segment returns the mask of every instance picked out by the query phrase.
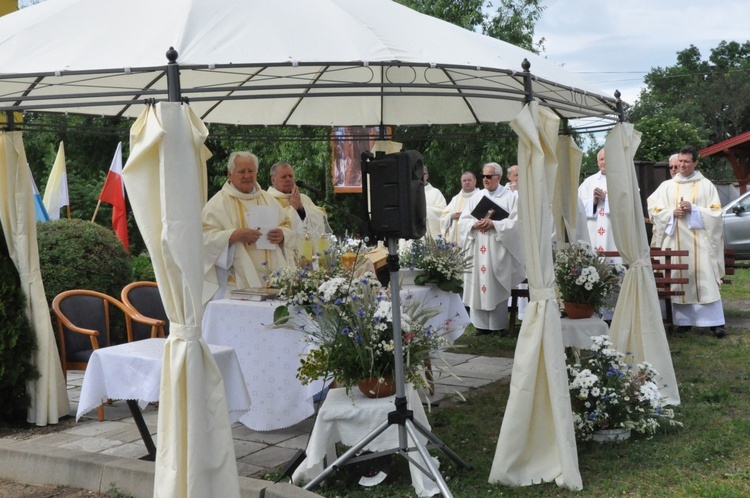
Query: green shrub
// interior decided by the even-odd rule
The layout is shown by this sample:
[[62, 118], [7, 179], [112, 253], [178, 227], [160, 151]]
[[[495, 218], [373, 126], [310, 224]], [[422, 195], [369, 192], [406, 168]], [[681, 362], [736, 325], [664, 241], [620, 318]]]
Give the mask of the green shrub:
[[0, 237], [0, 325], [0, 386], [0, 420], [11, 423], [24, 422], [31, 399], [26, 390], [26, 383], [39, 377], [38, 373], [32, 362], [31, 356], [36, 347], [36, 343], [31, 324], [25, 312], [26, 297], [21, 290], [17, 270], [9, 255], [4, 237]]
[[150, 281], [155, 282], [156, 278], [150, 257], [147, 255], [141, 255], [137, 256], [131, 256], [132, 274], [132, 282], [143, 281]]
[[[56, 295], [64, 291], [74, 289], [85, 289], [98, 291], [119, 299], [122, 288], [131, 281], [132, 269], [128, 255], [112, 230], [88, 221], [73, 219], [60, 219], [52, 221], [37, 223], [37, 230], [41, 271], [47, 300], [50, 305]], [[125, 335], [119, 314], [112, 311], [112, 342], [116, 343], [125, 341]]]

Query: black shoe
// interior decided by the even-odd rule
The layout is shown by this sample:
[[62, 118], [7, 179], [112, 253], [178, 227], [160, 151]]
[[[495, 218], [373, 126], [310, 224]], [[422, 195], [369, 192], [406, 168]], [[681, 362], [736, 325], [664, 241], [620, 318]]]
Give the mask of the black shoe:
[[717, 326], [713, 327], [709, 327], [714, 336], [719, 339], [723, 338], [727, 335], [726, 334], [724, 326]]
[[495, 332], [489, 329], [477, 328], [476, 327], [476, 331], [475, 336], [489, 335], [494, 333]]

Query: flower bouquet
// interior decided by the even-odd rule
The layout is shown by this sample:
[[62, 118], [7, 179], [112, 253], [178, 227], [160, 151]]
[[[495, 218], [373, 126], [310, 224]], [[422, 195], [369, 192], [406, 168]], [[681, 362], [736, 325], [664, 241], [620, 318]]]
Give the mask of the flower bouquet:
[[436, 238], [427, 237], [414, 241], [400, 251], [399, 258], [402, 267], [412, 270], [416, 269], [424, 271], [414, 279], [416, 285], [422, 285], [429, 283], [434, 283], [443, 291], [461, 293], [463, 284], [463, 274], [472, 268], [471, 256], [456, 244], [448, 242], [441, 236]]
[[626, 355], [610, 347], [612, 344], [607, 336], [597, 336], [592, 338], [593, 343], [591, 356], [576, 364], [568, 364], [569, 385], [576, 436], [579, 440], [591, 440], [597, 430], [626, 429], [645, 434], [654, 434], [663, 422], [673, 426], [682, 424], [674, 420], [674, 410], [665, 407], [665, 399], [661, 393], [657, 381], [659, 374], [647, 361], [634, 367], [625, 362]]
[[263, 276], [264, 280], [270, 287], [279, 289], [278, 299], [285, 303], [278, 307], [273, 316], [278, 321], [289, 315], [289, 308], [309, 306], [320, 302], [318, 298], [318, 290], [323, 283], [338, 277], [344, 278], [364, 271], [365, 257], [360, 249], [362, 244], [355, 239], [344, 238], [340, 239], [331, 236], [324, 251], [316, 253], [311, 262], [308, 258], [295, 257], [295, 264], [282, 267], [267, 273]]
[[622, 265], [611, 263], [600, 257], [585, 243], [579, 242], [562, 249], [556, 250], [554, 254], [555, 260], [555, 279], [561, 302], [587, 304], [595, 310], [603, 306], [611, 307], [615, 304], [625, 270]]
[[[363, 380], [375, 379], [375, 386], [367, 389], [376, 390], [378, 385], [385, 384], [393, 380], [395, 364], [391, 299], [371, 273], [355, 278], [335, 277], [322, 284], [318, 290], [319, 302], [306, 309], [300, 309], [297, 313], [306, 315], [289, 321], [305, 333], [307, 338], [316, 348], [301, 362], [297, 377], [305, 384], [320, 378], [334, 379], [348, 391]], [[437, 310], [423, 308], [421, 304], [405, 299], [401, 311], [401, 321], [405, 380], [418, 388], [426, 385], [422, 372], [424, 361], [429, 358], [430, 353], [443, 347], [448, 343], [442, 336], [443, 332], [428, 325], [428, 320], [437, 314]]]

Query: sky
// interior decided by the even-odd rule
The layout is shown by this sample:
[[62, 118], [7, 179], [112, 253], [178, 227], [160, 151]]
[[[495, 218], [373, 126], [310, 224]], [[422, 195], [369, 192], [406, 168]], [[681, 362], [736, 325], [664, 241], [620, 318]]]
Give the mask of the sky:
[[608, 95], [614, 96], [615, 89], [619, 89], [625, 102], [633, 105], [644, 87], [643, 78], [653, 67], [675, 66], [677, 53], [693, 45], [699, 48], [702, 60], [707, 60], [711, 49], [716, 47], [722, 40], [744, 42], [750, 39], [750, 4], [745, 0], [542, 0], [545, 10], [535, 29], [535, 39], [544, 38], [544, 56], [566, 68]]

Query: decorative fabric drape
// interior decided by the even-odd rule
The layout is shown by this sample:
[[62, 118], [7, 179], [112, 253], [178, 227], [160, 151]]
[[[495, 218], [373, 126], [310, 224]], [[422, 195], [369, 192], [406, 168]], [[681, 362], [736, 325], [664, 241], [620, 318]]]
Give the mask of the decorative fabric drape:
[[177, 103], [160, 103], [146, 109], [131, 127], [131, 154], [122, 174], [135, 217], [151, 257], [164, 307], [170, 321], [170, 335], [165, 346], [160, 393], [154, 490], [154, 497], [239, 497], [239, 484], [229, 417], [222, 378], [211, 352], [201, 336], [202, 305], [201, 300], [203, 284], [201, 210], [206, 200], [207, 190], [205, 161], [210, 155], [203, 144], [209, 132], [188, 106]]
[[31, 176], [20, 131], [0, 132], [0, 218], [9, 253], [19, 273], [21, 286], [27, 299], [25, 312], [31, 321], [38, 349], [32, 353], [32, 362], [41, 374], [38, 379], [27, 384], [27, 390], [31, 398], [31, 403], [26, 420], [39, 426], [55, 424], [70, 411], [68, 396], [43, 285], [39, 262], [36, 228], [35, 202]]
[[629, 266], [624, 278], [610, 329], [610, 338], [617, 350], [632, 353], [634, 363], [649, 362], [661, 375], [660, 384], [669, 404], [679, 404], [680, 400], [675, 374], [661, 314], [658, 295], [649, 254], [649, 247], [633, 158], [640, 143], [641, 134], [630, 123], [618, 123], [606, 137], [605, 152], [607, 164], [607, 183], [614, 242], [625, 264]]
[[522, 222], [522, 242], [525, 255], [530, 297], [516, 347], [509, 398], [502, 424], [489, 481], [518, 486], [554, 481], [559, 485], [575, 490], [582, 489], [578, 460], [562, 339], [560, 316], [555, 294], [551, 238], [553, 227], [551, 203], [557, 165], [555, 156], [559, 118], [533, 101], [511, 123], [511, 127], [519, 136], [519, 218]]
[[[578, 187], [581, 163], [583, 154], [571, 136], [566, 135], [558, 137], [556, 155], [558, 164], [553, 199], [553, 216], [556, 238], [558, 245], [567, 241], [571, 243], [578, 240], [577, 229], [582, 228], [577, 226], [578, 198]], [[586, 232], [585, 225], [582, 231]]]

